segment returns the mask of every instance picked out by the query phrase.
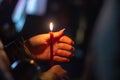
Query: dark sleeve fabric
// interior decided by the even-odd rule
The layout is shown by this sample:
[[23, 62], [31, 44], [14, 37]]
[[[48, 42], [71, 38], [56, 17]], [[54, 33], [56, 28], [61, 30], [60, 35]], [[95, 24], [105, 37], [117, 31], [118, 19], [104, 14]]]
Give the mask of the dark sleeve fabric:
[[10, 63], [12, 63], [17, 60], [26, 59], [24, 58], [29, 58], [31, 57], [27, 54], [29, 53], [26, 49], [25, 45], [24, 44], [24, 40], [21, 36], [20, 38], [18, 38], [15, 40], [4, 46], [4, 48], [6, 52], [8, 57], [9, 57]]

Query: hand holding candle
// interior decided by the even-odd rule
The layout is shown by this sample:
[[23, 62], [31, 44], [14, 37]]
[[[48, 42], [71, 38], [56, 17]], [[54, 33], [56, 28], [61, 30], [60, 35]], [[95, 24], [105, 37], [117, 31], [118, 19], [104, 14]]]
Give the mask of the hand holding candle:
[[[43, 59], [43, 61], [46, 60], [50, 60], [51, 67], [54, 63], [54, 61], [57, 62], [67, 62], [71, 61], [68, 59], [74, 55], [72, 53], [74, 49], [73, 44], [74, 43], [72, 39], [70, 37], [63, 35], [64, 33], [64, 29], [61, 30], [56, 32], [52, 32], [53, 30], [53, 25], [54, 24], [50, 23], [50, 32], [45, 34], [39, 34], [30, 38], [30, 39], [25, 42], [26, 46], [29, 50], [30, 52], [30, 56], [35, 59], [38, 60], [42, 61]], [[53, 54], [54, 52], [54, 56]]]

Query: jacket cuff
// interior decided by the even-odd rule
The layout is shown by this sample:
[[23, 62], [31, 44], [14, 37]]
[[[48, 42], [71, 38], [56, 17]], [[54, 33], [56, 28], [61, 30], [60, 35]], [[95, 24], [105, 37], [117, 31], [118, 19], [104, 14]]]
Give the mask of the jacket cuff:
[[28, 54], [30, 54], [28, 50], [27, 49], [27, 48], [24, 43], [24, 39], [22, 37], [20, 38], [15, 40], [4, 46], [5, 52], [6, 50], [7, 56], [8, 56], [11, 63], [12, 63], [16, 60], [28, 58], [30, 58], [32, 57]]

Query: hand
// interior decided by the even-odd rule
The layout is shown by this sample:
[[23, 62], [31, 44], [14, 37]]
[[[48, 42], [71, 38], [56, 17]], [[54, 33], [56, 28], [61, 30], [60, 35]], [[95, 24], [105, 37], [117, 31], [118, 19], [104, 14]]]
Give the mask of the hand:
[[[74, 49], [74, 47], [72, 46], [74, 43], [71, 38], [70, 38], [67, 36], [63, 36], [64, 30], [65, 29], [61, 30], [57, 32], [53, 32], [54, 36], [54, 40], [53, 47], [54, 50], [53, 51], [54, 55], [53, 60], [59, 62], [69, 62], [69, 57], [72, 57], [73, 56], [72, 52]], [[31, 38], [25, 42], [26, 45], [31, 53], [31, 54], [34, 59], [41, 60], [49, 60], [50, 58], [50, 47], [49, 42], [50, 44], [49, 40], [50, 42], [50, 36], [48, 32], [47, 34], [43, 34], [37, 35]]]
[[[64, 80], [62, 78], [66, 77], [67, 71], [64, 69], [59, 65], [55, 65], [53, 66], [47, 71], [42, 73], [39, 78], [41, 80], [59, 80], [57, 79], [62, 80]], [[68, 79], [67, 78], [67, 80], [68, 80]]]
[[64, 69], [59, 65], [55, 65], [51, 67], [47, 72], [49, 72], [53, 73], [59, 77], [62, 78], [67, 75], [67, 71]]

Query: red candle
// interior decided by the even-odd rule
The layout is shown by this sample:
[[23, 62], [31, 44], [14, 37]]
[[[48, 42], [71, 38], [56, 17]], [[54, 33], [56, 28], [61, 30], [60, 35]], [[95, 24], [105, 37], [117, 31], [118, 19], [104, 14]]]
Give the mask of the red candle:
[[50, 34], [49, 32], [50, 36], [50, 66], [53, 66], [54, 65], [53, 56], [53, 43], [54, 35], [52, 31], [53, 31], [53, 23], [50, 23]]

